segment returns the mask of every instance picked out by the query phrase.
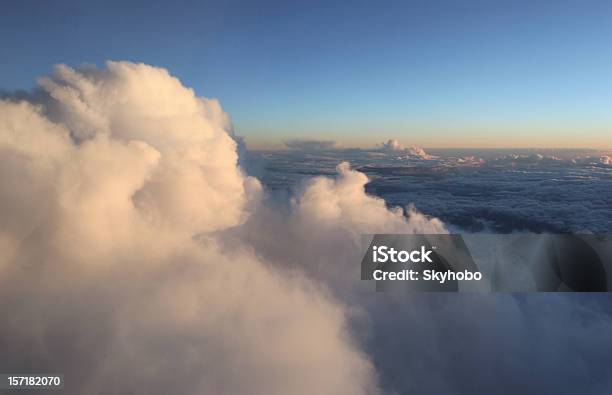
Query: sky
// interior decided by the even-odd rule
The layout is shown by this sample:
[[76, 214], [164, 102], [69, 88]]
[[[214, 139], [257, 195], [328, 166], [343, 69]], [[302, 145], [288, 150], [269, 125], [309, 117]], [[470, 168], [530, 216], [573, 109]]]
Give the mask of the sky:
[[370, 145], [393, 137], [404, 144], [431, 147], [571, 147], [612, 149], [612, 1], [406, 1], [392, 2], [276, 1], [172, 2], [52, 1], [3, 1], [0, 11], [0, 90], [29, 89], [57, 63], [104, 65], [105, 59], [141, 62], [166, 68], [199, 95], [218, 98], [233, 120], [237, 134], [245, 136], [250, 147], [274, 146], [291, 139], [316, 139], [335, 140], [346, 146]]

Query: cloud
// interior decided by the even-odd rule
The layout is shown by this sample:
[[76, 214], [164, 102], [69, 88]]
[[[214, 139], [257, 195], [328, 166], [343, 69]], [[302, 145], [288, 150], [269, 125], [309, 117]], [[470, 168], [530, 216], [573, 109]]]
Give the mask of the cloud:
[[[228, 248], [237, 244], [248, 244], [268, 261], [296, 267], [336, 290], [350, 291], [362, 285], [358, 282], [361, 257], [361, 235], [375, 233], [448, 233], [445, 225], [436, 218], [430, 218], [410, 207], [406, 210], [400, 207], [388, 208], [382, 199], [366, 194], [365, 185], [369, 180], [364, 174], [351, 169], [348, 163], [344, 162], [337, 165], [335, 177], [318, 176], [304, 180], [288, 203], [269, 200], [250, 217], [243, 226], [230, 230], [224, 239], [228, 244]], [[354, 309], [360, 304], [355, 303]]]
[[381, 143], [378, 150], [388, 154], [400, 155], [404, 155], [408, 158], [412, 159], [416, 158], [421, 159], [432, 159], [433, 157], [427, 154], [422, 148], [414, 146], [406, 148], [400, 144], [397, 140], [393, 139], [389, 139], [386, 143]]
[[289, 148], [294, 150], [311, 151], [322, 151], [334, 149], [336, 146], [336, 141], [320, 140], [290, 140], [283, 143]]
[[[448, 231], [439, 221], [414, 212], [405, 217], [399, 209], [389, 210], [383, 200], [367, 195], [364, 190], [367, 177], [343, 163], [337, 167], [337, 175], [333, 178], [320, 176], [304, 181], [287, 207], [273, 205], [259, 210], [241, 227], [225, 238], [231, 249], [233, 237], [251, 246], [274, 265], [289, 265], [305, 270], [312, 277], [328, 284], [355, 311], [351, 318], [353, 330], [359, 334], [380, 375], [383, 393], [456, 394], [490, 393], [507, 394], [536, 390], [572, 394], [582, 388], [592, 393], [603, 394], [611, 382], [601, 373], [611, 358], [603, 351], [611, 342], [602, 334], [612, 326], [612, 315], [607, 307], [610, 296], [606, 294], [589, 297], [581, 295], [534, 295], [527, 297], [516, 295], [422, 294], [405, 295], [373, 293], [357, 281], [360, 235], [371, 231], [395, 233], [434, 233]], [[404, 182], [408, 188], [416, 188], [417, 182]], [[444, 204], [441, 197], [435, 203]]]
[[[518, 231], [546, 232], [607, 233], [612, 215], [608, 202], [612, 197], [607, 181], [610, 177], [610, 167], [601, 163], [606, 154], [563, 151], [557, 154], [559, 160], [540, 161], [534, 155], [535, 163], [499, 162], [494, 159], [480, 159], [476, 156], [465, 156], [465, 152], [448, 151], [436, 152], [436, 159], [428, 160], [403, 161], [383, 154], [372, 156], [369, 150], [336, 150], [312, 159], [291, 151], [267, 152], [265, 158], [268, 172], [263, 180], [267, 187], [277, 190], [287, 190], [307, 176], [332, 175], [338, 162], [349, 160], [354, 167], [372, 178], [366, 186], [367, 193], [383, 198], [389, 207], [404, 206], [414, 203], [419, 210], [441, 219], [457, 231], [487, 231], [503, 233]], [[500, 154], [494, 151], [477, 151], [472, 154], [493, 157]], [[523, 155], [517, 153], [507, 158]]]
[[0, 216], [0, 312], [6, 317], [0, 329], [0, 371], [64, 372], [67, 393], [151, 393], [211, 394], [216, 393], [289, 394], [331, 393], [338, 394], [366, 394], [376, 392], [376, 375], [370, 360], [361, 350], [348, 327], [349, 311], [333, 295], [298, 271], [291, 271], [269, 265], [248, 245], [233, 244], [232, 249], [223, 248], [222, 231], [241, 227], [261, 200], [261, 184], [241, 171], [229, 120], [216, 101], [199, 98], [163, 69], [125, 62], [108, 62], [105, 69], [76, 70], [60, 65], [52, 76], [41, 80], [42, 99], [35, 103], [9, 99], [0, 102]]
[[545, 165], [562, 166], [582, 166], [589, 165], [605, 167], [612, 165], [610, 156], [606, 155], [600, 155], [596, 156], [588, 155], [577, 155], [566, 157], [560, 157], [553, 155], [545, 155], [538, 153], [534, 153], [529, 155], [513, 154], [491, 159], [485, 162], [486, 164], [496, 166], [504, 166], [537, 165], [541, 166]]
[[370, 319], [375, 322], [370, 333], [368, 350], [379, 369], [384, 390], [400, 393], [437, 394], [443, 393], [462, 394], [489, 394], [546, 393], [571, 394], [583, 391], [590, 394], [606, 394], [612, 382], [604, 372], [612, 359], [606, 351], [612, 344], [606, 332], [612, 329], [612, 316], [609, 308], [610, 294], [538, 294], [524, 295], [416, 294], [405, 296], [384, 295], [370, 302]]
[[384, 150], [390, 152], [400, 152], [405, 150], [405, 149], [397, 140], [393, 139], [389, 139], [386, 143], [384, 142], [380, 144], [380, 145], [381, 150]]
[[438, 219], [427, 219], [421, 214], [411, 209], [408, 218], [404, 214], [404, 210], [400, 207], [396, 207], [390, 210], [386, 207], [384, 200], [365, 194], [365, 186], [369, 179], [365, 174], [352, 170], [347, 162], [342, 162], [337, 167], [338, 177], [334, 179], [326, 177], [316, 177], [306, 181], [301, 193], [293, 201], [294, 215], [300, 218], [303, 222], [309, 222], [315, 226], [340, 226], [355, 233], [366, 232], [370, 229], [375, 229], [381, 233], [446, 233], [444, 226]]

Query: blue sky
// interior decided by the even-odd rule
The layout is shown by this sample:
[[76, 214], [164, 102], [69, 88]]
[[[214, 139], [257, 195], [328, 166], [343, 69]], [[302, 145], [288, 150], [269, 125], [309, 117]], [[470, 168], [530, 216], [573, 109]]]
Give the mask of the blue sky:
[[232, 117], [237, 131], [255, 145], [277, 143], [291, 138], [334, 139], [348, 145], [365, 145], [389, 138], [429, 147], [612, 147], [612, 1], [480, 1], [322, 2], [257, 1], [193, 2], [29, 1], [3, 1], [0, 18], [0, 89], [30, 88], [38, 76], [48, 73], [53, 64], [103, 63], [105, 59], [139, 61], [164, 67], [201, 95], [218, 98]]

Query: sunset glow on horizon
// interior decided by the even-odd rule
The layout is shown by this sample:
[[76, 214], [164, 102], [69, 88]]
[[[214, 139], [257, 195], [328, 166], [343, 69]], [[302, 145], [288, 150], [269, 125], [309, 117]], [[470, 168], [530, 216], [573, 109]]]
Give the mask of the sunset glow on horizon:
[[[388, 2], [378, 7], [369, 2], [288, 4], [284, 2], [186, 2], [184, 7], [156, 4], [121, 3], [119, 15], [112, 3], [58, 1], [37, 3], [26, 1], [7, 7], [0, 29], [0, 44], [6, 53], [0, 66], [0, 92], [33, 87], [38, 76], [47, 74], [54, 64], [64, 63], [74, 68], [86, 63], [104, 67], [105, 60], [126, 60], [164, 67], [197, 94], [219, 99], [225, 111], [230, 114], [237, 134], [245, 137], [252, 147], [281, 146], [284, 140], [299, 138], [331, 139], [346, 145], [367, 146], [390, 137], [411, 144], [432, 147], [518, 147], [612, 149], [612, 53], [609, 49], [612, 35], [612, 3], [604, 1], [530, 1], [504, 2], [438, 0], [429, 2]], [[15, 31], [23, 32], [15, 42]]]

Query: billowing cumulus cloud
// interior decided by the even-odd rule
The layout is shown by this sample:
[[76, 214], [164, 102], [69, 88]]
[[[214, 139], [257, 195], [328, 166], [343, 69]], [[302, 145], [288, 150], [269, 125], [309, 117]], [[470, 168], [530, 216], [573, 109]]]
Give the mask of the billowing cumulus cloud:
[[343, 162], [336, 167], [339, 175], [336, 179], [325, 177], [317, 177], [307, 181], [302, 192], [293, 201], [295, 214], [303, 218], [303, 222], [310, 221], [317, 226], [324, 226], [330, 224], [334, 226], [341, 226], [357, 234], [366, 232], [370, 229], [376, 229], [380, 232], [393, 233], [439, 233], [445, 231], [443, 224], [436, 219], [430, 220], [412, 210], [408, 220], [404, 215], [403, 209], [399, 207], [388, 210], [383, 199], [367, 195], [365, 191], [365, 184], [369, 181], [365, 174], [352, 170], [347, 162]]
[[412, 207], [405, 212], [401, 207], [387, 208], [384, 200], [365, 193], [365, 185], [369, 180], [364, 174], [351, 169], [348, 163], [344, 162], [336, 166], [337, 176], [332, 178], [320, 176], [305, 180], [285, 207], [274, 200], [268, 202], [257, 210], [243, 226], [230, 230], [224, 239], [230, 246], [239, 243], [250, 245], [270, 262], [279, 262], [283, 265], [294, 265], [305, 271], [311, 276], [331, 285], [333, 289], [351, 290], [358, 285], [361, 256], [361, 235], [375, 233], [448, 233], [442, 222], [435, 218], [429, 218]]
[[[364, 194], [365, 176], [342, 164], [337, 179], [316, 178], [304, 188], [278, 219], [264, 203], [260, 182], [241, 171], [229, 120], [216, 101], [199, 98], [164, 70], [140, 64], [110, 61], [105, 69], [74, 70], [60, 65], [52, 76], [41, 80], [35, 101], [5, 100], [0, 103], [0, 218], [0, 310], [6, 318], [0, 329], [0, 371], [58, 371], [66, 374], [68, 393], [140, 393], [365, 394], [377, 392], [376, 372], [348, 325], [352, 310], [339, 301], [315, 275], [327, 276], [303, 259], [292, 267], [293, 255], [251, 241], [246, 233], [257, 219], [277, 220], [279, 234], [297, 234], [295, 241], [305, 242], [318, 222], [352, 244], [358, 232], [426, 227], [443, 231], [443, 225], [413, 212], [408, 220], [397, 210], [387, 210], [383, 201]], [[312, 244], [324, 247], [320, 240], [310, 239]], [[331, 262], [328, 250], [320, 256]]]
[[379, 144], [379, 151], [389, 154], [404, 156], [409, 158], [428, 159], [432, 159], [432, 156], [426, 153], [422, 148], [414, 146], [407, 148], [402, 145], [398, 140], [392, 139], [387, 140], [389, 141]]
[[[221, 109], [217, 101], [196, 97], [193, 91], [184, 87], [164, 70], [143, 65], [123, 62], [109, 62], [105, 70], [86, 70], [77, 72], [65, 66], [58, 66], [51, 78], [44, 78], [39, 82], [52, 100], [49, 118], [58, 120], [69, 129], [72, 136], [78, 143], [104, 134], [119, 142], [142, 141], [161, 154], [160, 160], [147, 185], [139, 189], [134, 203], [155, 218], [162, 218], [172, 226], [193, 231], [212, 231], [242, 222], [247, 194], [254, 181], [244, 178], [237, 166], [236, 144], [227, 132], [230, 126], [229, 118]], [[202, 204], [198, 195], [192, 195], [192, 190], [206, 196], [206, 204]]]

